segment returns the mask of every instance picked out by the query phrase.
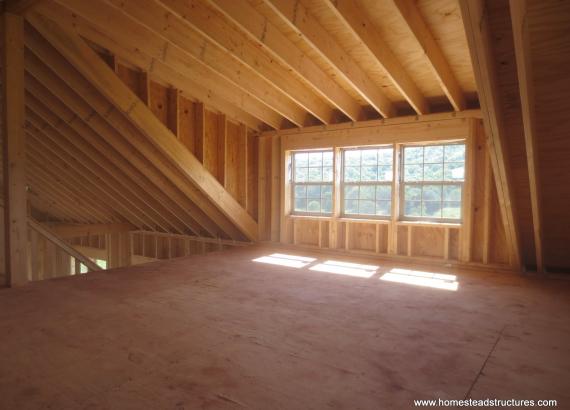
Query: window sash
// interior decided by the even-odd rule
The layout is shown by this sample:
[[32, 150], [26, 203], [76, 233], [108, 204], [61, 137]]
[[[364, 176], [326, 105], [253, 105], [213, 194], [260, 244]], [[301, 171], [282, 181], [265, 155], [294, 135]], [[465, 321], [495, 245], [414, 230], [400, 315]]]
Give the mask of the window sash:
[[[400, 204], [400, 212], [399, 219], [405, 221], [423, 221], [449, 223], [462, 223], [463, 214], [464, 182], [453, 182], [445, 181], [443, 182], [431, 181], [414, 182], [406, 182], [401, 184], [399, 196]], [[427, 202], [438, 202], [440, 206], [441, 217], [433, 216], [421, 216], [405, 215], [406, 205], [409, 202], [419, 202], [420, 206], [420, 212], [423, 212], [423, 205]], [[442, 186], [441, 199], [439, 200], [423, 200], [423, 187], [426, 186]], [[443, 215], [443, 203], [452, 203], [450, 202], [459, 203], [459, 218], [445, 217]], [[455, 186], [461, 188], [461, 198], [458, 200], [448, 200], [444, 199], [443, 188], [446, 186]], [[421, 199], [417, 200], [406, 200], [405, 197], [406, 187], [410, 186], [414, 186], [420, 188], [422, 191]]]
[[[340, 202], [339, 207], [341, 216], [346, 218], [384, 220], [390, 220], [392, 215], [394, 198], [393, 183], [395, 177], [394, 160], [394, 155], [395, 145], [379, 145], [371, 147], [356, 147], [346, 148], [341, 150], [341, 157], [340, 194]], [[373, 199], [374, 205], [374, 214], [366, 213], [360, 213], [360, 197], [357, 199], [359, 208], [357, 213], [347, 213], [346, 208], [345, 191], [348, 186], [386, 186], [390, 187], [390, 200], [381, 200], [389, 203], [389, 215], [376, 215], [377, 205], [376, 197]], [[362, 180], [362, 176], [359, 181], [345, 181], [345, 175], [346, 168], [353, 167], [359, 169], [361, 176], [362, 174], [362, 169], [368, 167], [385, 167], [388, 166], [391, 168], [392, 176], [391, 180]], [[346, 165], [346, 156], [347, 152], [373, 150], [384, 150], [391, 150], [390, 163], [381, 162], [378, 158], [376, 165], [368, 164], [363, 164], [362, 156], [358, 165]]]
[[[331, 216], [333, 212], [334, 206], [334, 151], [327, 149], [325, 150], [319, 150], [301, 151], [293, 152], [291, 158], [291, 176], [290, 180], [291, 190], [291, 214], [294, 215], [317, 216]], [[319, 200], [321, 208], [321, 212], [303, 211], [295, 210], [295, 206], [297, 198], [295, 194], [295, 187], [302, 186], [308, 187], [313, 186], [331, 186], [331, 212], [322, 212], [324, 198], [321, 190]], [[322, 161], [319, 167], [311, 166], [309, 162], [306, 166], [298, 167], [304, 169], [317, 168], [321, 168], [321, 180], [317, 181], [308, 181], [309, 174], [306, 181], [296, 181], [296, 173], [295, 154], [310, 154], [312, 153], [332, 153], [333, 157], [333, 161], [331, 165], [325, 165]], [[332, 181], [324, 181], [322, 178], [325, 168], [332, 168]], [[307, 200], [310, 198], [306, 194], [303, 198]]]
[[[382, 219], [387, 220], [391, 219], [393, 195], [394, 195], [392, 188], [392, 181], [385, 181], [375, 182], [366, 181], [362, 182], [343, 182], [340, 193], [341, 209], [341, 216], [348, 218], [373, 219]], [[378, 200], [375, 198], [369, 201], [375, 202], [375, 213], [376, 211], [377, 202], [389, 202], [389, 207], [390, 211], [388, 215], [380, 215], [376, 214], [360, 213], [360, 202], [363, 200], [359, 198], [353, 199], [359, 202], [359, 213], [350, 213], [346, 212], [346, 200], [352, 200], [345, 198], [345, 193], [346, 187], [352, 186], [370, 186], [374, 187], [383, 186], [390, 187], [390, 199], [383, 200], [385, 199]]]
[[[410, 144], [402, 145], [400, 150], [399, 183], [400, 181], [399, 198], [399, 220], [406, 221], [420, 221], [446, 223], [462, 223], [463, 215], [464, 188], [465, 178], [461, 180], [445, 180], [445, 164], [461, 164], [465, 167], [465, 161], [446, 161], [444, 156], [440, 162], [425, 161], [425, 157], [423, 157], [422, 162], [406, 164], [405, 157], [406, 148], [420, 148], [424, 149], [431, 146], [442, 146], [445, 151], [445, 146], [462, 145], [467, 149], [464, 142], [456, 142], [452, 143], [422, 144]], [[424, 207], [424, 203], [435, 202], [439, 202], [440, 206], [440, 217], [434, 216], [416, 216], [406, 215], [406, 204], [410, 202], [418, 202], [420, 207], [420, 213], [423, 213]], [[423, 199], [423, 186], [442, 186], [441, 199], [432, 201]], [[425, 165], [441, 165], [442, 169], [441, 180], [426, 180], [423, 171]], [[406, 165], [417, 165], [422, 167], [422, 179], [406, 181], [405, 176]], [[445, 186], [458, 186], [461, 190], [461, 199], [454, 201], [444, 200], [443, 190]], [[443, 203], [454, 202], [459, 204], [459, 217], [455, 218], [443, 216]], [[405, 200], [406, 187], [414, 186], [420, 188], [422, 193], [419, 200]]]
[[[291, 214], [295, 215], [318, 216], [328, 216], [332, 215], [334, 207], [334, 182], [291, 182], [291, 193], [290, 193], [292, 202], [291, 209]], [[303, 211], [295, 210], [295, 202], [297, 198], [295, 195], [295, 187], [302, 186], [308, 187], [313, 186], [331, 186], [331, 212], [322, 212]], [[321, 210], [323, 207], [323, 202], [324, 198], [321, 190], [319, 199], [321, 204]], [[314, 198], [307, 195], [303, 197], [307, 200], [310, 198]]]

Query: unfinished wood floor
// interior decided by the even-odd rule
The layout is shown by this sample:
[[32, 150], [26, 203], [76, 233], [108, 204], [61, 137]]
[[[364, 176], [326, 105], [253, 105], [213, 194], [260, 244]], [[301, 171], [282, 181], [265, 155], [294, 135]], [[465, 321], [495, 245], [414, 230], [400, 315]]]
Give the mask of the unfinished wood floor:
[[[21, 288], [0, 290], [0, 409], [396, 409], [413, 407], [413, 399], [441, 397], [445, 399], [496, 398], [559, 399], [559, 408], [570, 406], [570, 281], [542, 280], [503, 273], [457, 272], [457, 291], [385, 281], [378, 278], [399, 265], [363, 258], [360, 263], [380, 266], [375, 274], [367, 268], [330, 263], [316, 266], [329, 259], [349, 261], [338, 256], [258, 246], [74, 277], [40, 282]], [[251, 261], [277, 252], [319, 259], [301, 268]], [[280, 256], [262, 260], [299, 266], [309, 262]], [[419, 278], [425, 284], [448, 287], [448, 280]], [[435, 269], [415, 266], [424, 272]]]

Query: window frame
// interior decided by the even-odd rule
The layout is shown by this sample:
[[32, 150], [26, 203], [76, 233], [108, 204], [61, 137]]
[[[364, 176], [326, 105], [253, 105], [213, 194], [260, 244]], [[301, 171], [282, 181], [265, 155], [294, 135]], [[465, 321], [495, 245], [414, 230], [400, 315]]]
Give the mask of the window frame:
[[[447, 224], [456, 224], [463, 225], [464, 211], [465, 187], [467, 172], [467, 154], [468, 145], [466, 140], [450, 141], [451, 142], [442, 141], [426, 143], [419, 143], [401, 144], [398, 153], [399, 157], [398, 182], [399, 187], [398, 200], [398, 205], [399, 211], [398, 220], [406, 222], [425, 222]], [[462, 181], [445, 181], [445, 168], [443, 171], [443, 179], [440, 181], [427, 181], [423, 178], [422, 181], [415, 181], [405, 182], [405, 148], [413, 147], [444, 146], [449, 146], [451, 145], [462, 145], [465, 147], [464, 166], [464, 177]], [[405, 216], [405, 189], [406, 185], [411, 185], [423, 188], [424, 185], [442, 185], [442, 198], [440, 202], [443, 204], [443, 187], [448, 186], [461, 186], [461, 199], [453, 202], [459, 202], [460, 218], [442, 218], [422, 216]], [[426, 162], [422, 161], [422, 170]], [[420, 206], [423, 206], [423, 200], [420, 200]], [[444, 160], [441, 165], [445, 165]]]
[[[396, 177], [394, 158], [394, 153], [396, 149], [395, 144], [378, 144], [380, 145], [366, 146], [346, 147], [340, 148], [340, 168], [339, 185], [340, 193], [339, 198], [340, 202], [339, 206], [341, 218], [369, 220], [391, 220], [394, 209], [394, 181]], [[369, 181], [349, 182], [345, 181], [345, 153], [348, 151], [360, 151], [369, 149], [371, 150], [375, 149], [378, 150], [384, 148], [392, 148], [392, 179], [389, 181]], [[345, 211], [345, 185], [351, 185], [358, 186], [362, 185], [373, 186], [390, 186], [390, 211], [388, 215], [354, 214], [347, 214]], [[362, 161], [360, 164], [360, 168], [362, 168]]]
[[[335, 196], [334, 198], [335, 186], [335, 149], [325, 148], [323, 149], [311, 149], [291, 151], [290, 164], [290, 175], [289, 179], [290, 187], [291, 209], [290, 214], [293, 216], [330, 217], [334, 216]], [[308, 154], [317, 152], [323, 153], [327, 152], [331, 152], [333, 157], [331, 166], [332, 170], [332, 180], [329, 182], [295, 182], [295, 155], [306, 153]], [[304, 212], [295, 210], [295, 188], [297, 185], [306, 187], [313, 186], [331, 185], [331, 212], [312, 212], [308, 211]], [[323, 197], [321, 192], [320, 201], [321, 199], [321, 210], [322, 206]], [[324, 168], [323, 163], [320, 168]]]

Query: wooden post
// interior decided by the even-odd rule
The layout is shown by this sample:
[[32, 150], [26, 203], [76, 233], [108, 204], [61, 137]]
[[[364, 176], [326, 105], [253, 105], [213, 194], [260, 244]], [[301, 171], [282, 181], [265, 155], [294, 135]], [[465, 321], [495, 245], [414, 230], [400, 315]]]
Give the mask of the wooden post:
[[27, 263], [28, 255], [26, 172], [25, 162], [26, 158], [26, 145], [24, 127], [25, 116], [24, 95], [24, 54], [23, 17], [6, 12], [1, 17], [3, 21], [2, 28], [3, 33], [2, 62], [2, 88], [3, 96], [2, 100], [3, 154], [4, 178], [5, 263], [6, 285], [11, 286], [23, 284], [28, 281]]

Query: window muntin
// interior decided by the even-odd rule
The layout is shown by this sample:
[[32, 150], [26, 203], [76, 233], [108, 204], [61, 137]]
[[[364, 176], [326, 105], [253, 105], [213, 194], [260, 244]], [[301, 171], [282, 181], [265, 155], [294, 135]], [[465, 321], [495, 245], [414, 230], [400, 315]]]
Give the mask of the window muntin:
[[401, 180], [401, 195], [400, 218], [405, 219], [414, 219], [457, 222], [461, 220], [461, 213], [462, 197], [465, 173], [465, 144], [461, 143], [415, 146], [408, 145], [403, 147]]
[[368, 217], [381, 218], [390, 217], [391, 213], [392, 203], [393, 157], [393, 147], [380, 147], [356, 149], [346, 149], [342, 151], [343, 158], [342, 187], [342, 215], [350, 217]]
[[322, 151], [314, 151], [294, 152], [292, 155], [292, 202], [294, 214], [321, 215], [328, 215], [332, 214], [333, 188], [333, 154], [332, 150], [326, 150]]

